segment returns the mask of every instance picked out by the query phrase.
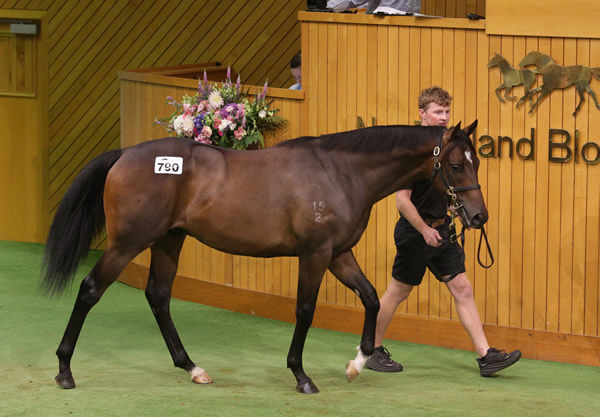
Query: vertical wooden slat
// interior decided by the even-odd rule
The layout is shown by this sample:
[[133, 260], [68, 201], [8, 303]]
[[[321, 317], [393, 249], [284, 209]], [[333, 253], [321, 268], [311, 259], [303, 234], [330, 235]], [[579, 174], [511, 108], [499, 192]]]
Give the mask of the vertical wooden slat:
[[[586, 208], [585, 215], [587, 220], [585, 242], [585, 296], [584, 300], [585, 304], [584, 313], [585, 317], [584, 334], [589, 335], [600, 336], [600, 286], [599, 282], [600, 270], [600, 177], [597, 173], [598, 165], [588, 167], [588, 174], [586, 188]], [[589, 115], [595, 117], [590, 117], [588, 133], [590, 139], [596, 138], [596, 143], [599, 135], [592, 132], [600, 132], [600, 119], [593, 107], [589, 105]], [[590, 67], [600, 67], [600, 40], [595, 39], [590, 41]]]
[[[510, 243], [514, 238], [511, 234], [511, 221], [512, 191], [514, 188], [514, 180], [512, 177], [512, 166], [509, 154], [508, 144], [498, 145], [498, 153], [502, 152], [502, 158], [499, 158], [498, 185], [498, 194], [503, 196], [498, 202], [498, 226], [500, 232], [498, 236], [498, 257], [506, 261], [498, 264], [498, 272], [497, 283], [498, 292], [497, 296], [498, 308], [497, 324], [505, 326], [509, 324], [509, 301], [510, 267], [512, 260], [510, 256]], [[513, 124], [513, 115], [511, 106], [500, 105], [500, 127], [499, 131], [500, 135], [504, 136], [505, 129], [508, 128], [507, 134], [510, 138], [512, 135], [511, 128]], [[502, 55], [510, 58], [513, 54], [513, 41], [512, 37], [503, 37], [501, 39], [501, 47]]]
[[[487, 110], [488, 106], [489, 91], [494, 84], [489, 82], [490, 72], [487, 68], [487, 64], [490, 55], [488, 38], [482, 33], [478, 32], [476, 36], [477, 48], [477, 57], [476, 61], [477, 75], [477, 89], [475, 95], [478, 109], [482, 108]], [[487, 293], [486, 289], [487, 275], [487, 270], [475, 269], [475, 277], [473, 286], [475, 301], [482, 320], [486, 320], [486, 301]], [[480, 156], [479, 181], [487, 205], [487, 196], [489, 195], [488, 178], [488, 159]], [[476, 132], [479, 138], [480, 132], [489, 132], [489, 116], [487, 111], [477, 111], [478, 125]], [[488, 265], [490, 260], [487, 255], [483, 259]], [[475, 138], [474, 144], [478, 148], [479, 142]], [[485, 229], [489, 230], [489, 222]]]
[[[578, 161], [575, 165], [574, 179], [572, 228], [573, 232], [572, 255], [572, 270], [567, 272], [568, 276], [572, 276], [572, 308], [568, 318], [570, 322], [570, 332], [577, 334], [584, 334], [585, 320], [585, 275], [586, 247], [585, 242], [586, 238], [588, 218], [581, 215], [587, 212], [586, 187], [588, 180], [588, 168], [578, 156]], [[579, 141], [581, 146], [584, 139], [590, 138], [589, 121], [590, 103], [590, 96], [581, 108], [581, 113], [575, 121], [571, 128], [577, 129], [581, 134]], [[575, 62], [590, 67], [590, 40], [577, 40], [575, 47], [576, 51]]]
[[[547, 321], [546, 310], [547, 303], [546, 294], [548, 289], [547, 274], [549, 267], [548, 260], [551, 255], [547, 252], [549, 235], [548, 230], [549, 215], [548, 209], [549, 165], [547, 156], [549, 148], [547, 138], [543, 132], [547, 132], [550, 127], [550, 116], [547, 101], [542, 103], [536, 108], [537, 130], [540, 136], [536, 151], [539, 157], [536, 161], [536, 203], [535, 226], [535, 273], [534, 296], [534, 329], [545, 330]], [[550, 40], [546, 38], [539, 38], [538, 51], [550, 55]]]
[[[523, 173], [525, 165], [514, 149], [514, 154], [511, 164], [512, 176], [510, 226], [510, 257], [511, 261], [509, 267], [509, 297], [508, 326], [520, 327], [522, 318], [522, 306], [523, 302], [522, 295], [523, 269], [523, 237], [524, 211], [523, 207], [525, 202]], [[525, 136], [524, 121], [526, 109], [524, 105], [517, 109], [515, 101], [512, 101], [513, 119], [511, 136], [513, 140], [513, 150], [519, 139]], [[513, 48], [510, 60], [513, 67], [518, 67], [519, 60], [526, 54], [524, 38], [515, 38], [513, 42]], [[519, 98], [524, 94], [523, 86], [513, 88], [512, 95]]]

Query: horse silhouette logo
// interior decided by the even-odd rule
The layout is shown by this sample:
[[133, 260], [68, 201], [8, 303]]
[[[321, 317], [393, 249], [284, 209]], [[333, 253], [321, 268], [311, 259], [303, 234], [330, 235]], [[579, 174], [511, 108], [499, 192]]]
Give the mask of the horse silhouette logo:
[[[504, 97], [513, 101], [516, 97], [509, 97], [508, 93], [513, 86], [523, 85], [525, 93], [517, 102], [517, 106], [527, 98], [530, 102], [529, 114], [534, 111], [543, 97], [547, 96], [553, 89], [563, 89], [574, 85], [579, 96], [579, 101], [572, 115], [576, 116], [584, 100], [584, 92], [588, 92], [598, 109], [600, 108], [595, 92], [591, 89], [590, 84], [592, 77], [600, 80], [600, 67], [590, 68], [582, 65], [562, 66], [556, 63], [553, 58], [540, 52], [531, 51], [519, 63], [520, 69], [515, 69], [501, 56], [497, 54], [488, 62], [488, 68], [499, 67], [503, 77], [503, 82], [496, 90], [496, 94], [502, 102], [506, 101], [500, 95], [500, 90], [505, 89]], [[531, 89], [533, 83], [537, 74], [542, 74], [542, 85]], [[536, 93], [540, 93], [534, 103], [533, 98]], [[529, 69], [530, 66], [535, 66], [535, 69]]]

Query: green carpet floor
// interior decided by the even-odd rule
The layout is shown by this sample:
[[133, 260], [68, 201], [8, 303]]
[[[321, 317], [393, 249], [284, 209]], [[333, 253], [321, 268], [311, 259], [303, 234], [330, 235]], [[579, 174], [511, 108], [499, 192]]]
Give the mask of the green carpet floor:
[[366, 370], [351, 384], [346, 381], [344, 371], [347, 360], [353, 358], [359, 339], [358, 335], [315, 329], [309, 332], [304, 355], [305, 369], [322, 392], [316, 395], [302, 395], [295, 392], [295, 380], [286, 366], [286, 357], [293, 330], [292, 324], [249, 316], [178, 300], [172, 302], [173, 318], [190, 356], [214, 378], [216, 384], [203, 386], [192, 384], [186, 372], [174, 367], [142, 291], [115, 283], [90, 314], [83, 329], [72, 363], [77, 389], [63, 390], [53, 383], [58, 367], [55, 352], [73, 305], [76, 289], [99, 255], [93, 252], [80, 270], [73, 286], [61, 298], [49, 298], [39, 291], [39, 270], [43, 249], [42, 245], [0, 241], [0, 416], [412, 416], [440, 416], [591, 417], [600, 416], [600, 368], [529, 360], [525, 359], [494, 377], [479, 377], [473, 353], [421, 345], [390, 341], [386, 343], [394, 358], [404, 363], [405, 371], [399, 374], [381, 374]]

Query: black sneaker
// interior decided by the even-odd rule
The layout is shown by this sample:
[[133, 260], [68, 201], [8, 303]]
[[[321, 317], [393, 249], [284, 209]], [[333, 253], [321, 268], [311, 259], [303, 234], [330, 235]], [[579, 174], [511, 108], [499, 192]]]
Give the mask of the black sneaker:
[[366, 363], [366, 368], [379, 372], [399, 372], [403, 370], [402, 365], [396, 362], [391, 359], [391, 355], [387, 349], [383, 346], [375, 347], [373, 354], [369, 358]]
[[477, 358], [481, 376], [487, 376], [491, 375], [516, 363], [521, 358], [521, 352], [518, 350], [508, 353], [502, 350], [498, 350], [494, 348], [489, 348], [485, 357]]

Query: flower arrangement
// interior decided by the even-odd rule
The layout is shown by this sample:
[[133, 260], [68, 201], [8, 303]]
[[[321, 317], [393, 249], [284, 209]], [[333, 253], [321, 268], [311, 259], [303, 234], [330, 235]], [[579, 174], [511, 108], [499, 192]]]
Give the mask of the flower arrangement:
[[156, 119], [155, 123], [164, 126], [170, 134], [193, 139], [202, 143], [211, 144], [234, 149], [246, 149], [251, 146], [264, 147], [264, 140], [261, 132], [279, 127], [285, 123], [284, 119], [277, 115], [278, 109], [271, 109], [272, 100], [268, 102], [266, 98], [267, 83], [265, 82], [263, 90], [253, 100], [249, 99], [246, 93], [241, 92], [239, 74], [235, 85], [231, 81], [231, 73], [228, 67], [226, 81], [220, 86], [208, 82], [205, 70], [203, 80], [199, 81], [197, 92], [194, 96], [184, 95], [180, 103], [171, 97], [167, 97], [167, 103], [174, 106], [176, 110], [167, 119]]

